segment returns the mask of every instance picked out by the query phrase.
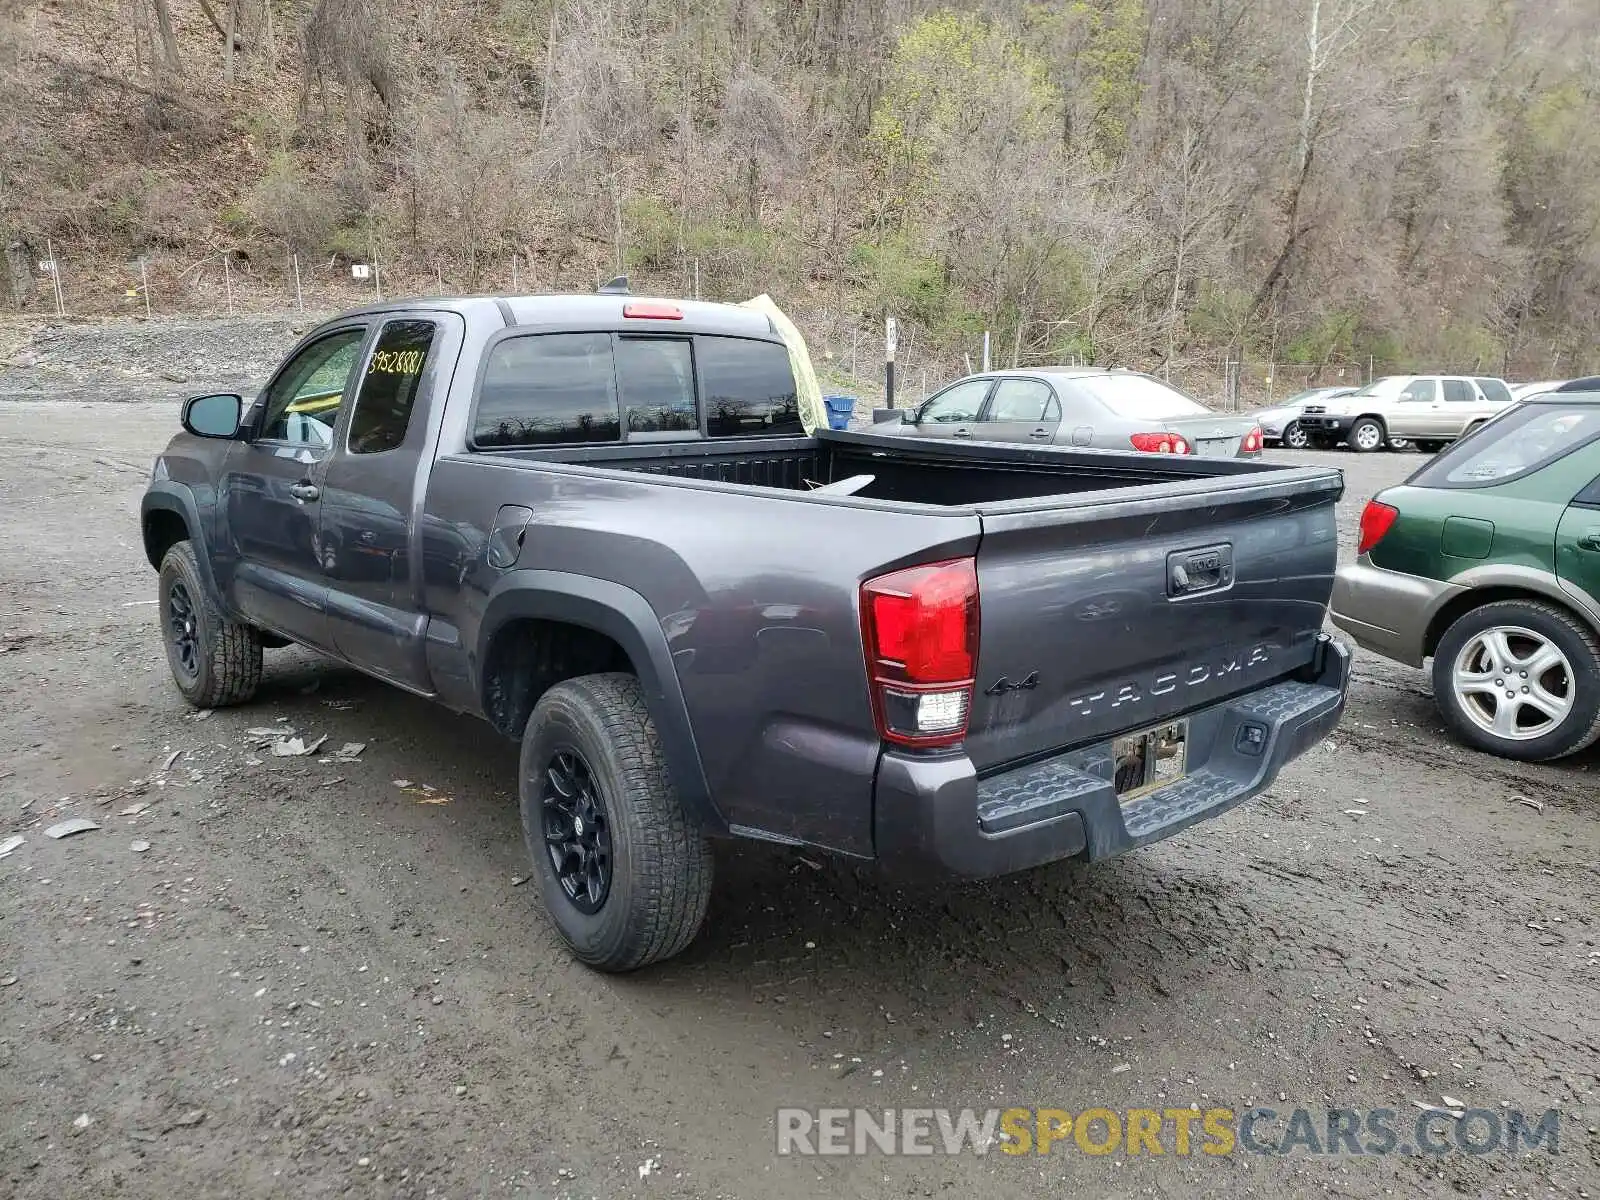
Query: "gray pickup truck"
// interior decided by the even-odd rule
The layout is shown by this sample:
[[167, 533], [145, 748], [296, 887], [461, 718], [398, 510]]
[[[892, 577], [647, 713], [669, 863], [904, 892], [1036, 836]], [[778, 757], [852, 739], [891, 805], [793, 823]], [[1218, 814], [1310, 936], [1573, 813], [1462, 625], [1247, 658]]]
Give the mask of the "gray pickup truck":
[[1349, 655], [1321, 632], [1335, 568], [1337, 471], [1230, 460], [903, 439], [843, 431], [804, 435], [788, 349], [768, 318], [746, 307], [599, 296], [403, 300], [333, 318], [305, 336], [252, 403], [232, 394], [191, 398], [179, 433], [156, 461], [142, 507], [143, 546], [159, 577], [159, 615], [173, 676], [187, 702], [202, 708], [246, 702], [259, 685], [264, 649], [298, 643], [487, 723], [522, 746], [519, 787], [524, 833], [547, 913], [579, 959], [603, 970], [626, 970], [679, 953], [695, 937], [709, 901], [712, 837], [746, 837], [967, 876], [996, 876], [1067, 858], [1100, 859], [1152, 842], [1243, 802], [1334, 727], [1343, 711]]

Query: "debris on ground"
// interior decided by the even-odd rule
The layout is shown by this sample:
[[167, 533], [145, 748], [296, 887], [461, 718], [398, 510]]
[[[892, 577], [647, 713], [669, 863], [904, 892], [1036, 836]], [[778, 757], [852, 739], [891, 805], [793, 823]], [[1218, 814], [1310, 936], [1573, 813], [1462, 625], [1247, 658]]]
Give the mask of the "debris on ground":
[[528, 882], [529, 878], [528, 876], [514, 876], [511, 882], [513, 888], [521, 886]]
[[283, 738], [272, 743], [271, 750], [273, 755], [279, 757], [305, 756], [315, 753], [328, 738], [325, 734], [308, 744], [298, 736]]
[[645, 1160], [638, 1168], [638, 1177], [642, 1180], [647, 1178], [654, 1172], [659, 1170], [661, 1166], [660, 1160], [653, 1157]]
[[1424, 1112], [1445, 1114], [1456, 1120], [1462, 1119], [1464, 1115], [1464, 1107], [1452, 1107], [1419, 1101], [1413, 1101], [1414, 1106]]
[[25, 843], [25, 838], [20, 835], [13, 835], [0, 842], [0, 859], [7, 857], [19, 847]]
[[87, 1129], [92, 1122], [92, 1118], [86, 1113], [82, 1113], [73, 1121], [73, 1125], [76, 1129], [81, 1130]]
[[1364, 809], [1349, 808], [1344, 810], [1345, 815], [1358, 817], [1368, 815], [1368, 811]]
[[434, 785], [422, 784], [414, 784], [411, 780], [397, 779], [391, 782], [403, 792], [416, 798], [418, 803], [433, 805], [444, 805], [451, 802], [451, 796], [438, 792]]
[[54, 839], [59, 839], [90, 831], [97, 830], [101, 826], [86, 818], [79, 817], [69, 819], [51, 826], [45, 830], [45, 836]]
[[161, 772], [169, 771], [184, 752], [182, 749], [171, 752], [162, 765], [160, 769]]
[[151, 848], [151, 844], [148, 840], [135, 840], [130, 843], [130, 851], [141, 854], [148, 852]]
[[172, 1128], [197, 1126], [206, 1120], [206, 1110], [194, 1109], [186, 1112], [177, 1118], [173, 1123]]
[[1524, 796], [1513, 796], [1510, 800], [1514, 803], [1526, 806], [1541, 814], [1544, 810], [1544, 803]]
[[120, 810], [118, 815], [133, 817], [140, 815], [152, 807], [150, 802], [142, 801], [130, 805]]
[[340, 749], [326, 756], [319, 761], [325, 763], [351, 763], [357, 761], [366, 748], [367, 743], [361, 742], [347, 742], [342, 745]]

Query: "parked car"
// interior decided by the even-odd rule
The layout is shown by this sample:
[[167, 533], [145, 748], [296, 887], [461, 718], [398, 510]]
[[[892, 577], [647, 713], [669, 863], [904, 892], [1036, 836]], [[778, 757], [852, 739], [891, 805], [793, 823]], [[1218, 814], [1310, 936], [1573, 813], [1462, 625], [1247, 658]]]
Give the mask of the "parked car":
[[1257, 457], [1263, 446], [1262, 432], [1252, 416], [1217, 413], [1163, 381], [1141, 373], [1100, 368], [1061, 368], [986, 373], [958, 380], [904, 413], [900, 427], [890, 423], [877, 426], [877, 431], [926, 437], [1065, 445], [1152, 453], [1217, 457]]
[[[1321, 631], [1334, 575], [1339, 471], [1212, 459], [803, 430], [789, 345], [767, 316], [745, 307], [607, 296], [403, 300], [338, 316], [307, 333], [252, 404], [231, 393], [190, 399], [180, 432], [156, 460], [140, 512], [145, 552], [158, 577], [158, 620], [175, 686], [195, 708], [248, 702], [262, 677], [263, 649], [297, 643], [488, 724], [520, 745], [520, 816], [538, 892], [555, 927], [584, 963], [625, 971], [680, 952], [696, 935], [710, 896], [712, 836], [747, 838], [967, 876], [995, 876], [1066, 858], [1102, 859], [1166, 837], [1247, 800], [1334, 727], [1343, 709], [1349, 653]], [[338, 405], [312, 404], [330, 436], [307, 436], [291, 410], [338, 388]], [[747, 418], [775, 417], [754, 437]]]
[[1352, 387], [1319, 387], [1298, 393], [1276, 406], [1259, 411], [1253, 415], [1261, 429], [1266, 445], [1279, 444], [1291, 449], [1304, 449], [1310, 444], [1308, 435], [1297, 419], [1306, 405], [1332, 399], [1353, 393], [1356, 389]]
[[1522, 760], [1554, 759], [1581, 750], [1600, 736], [1600, 390], [1591, 393], [1543, 394], [1514, 406], [1425, 465], [1402, 486], [1382, 491], [1366, 506], [1361, 519], [1357, 562], [1338, 572], [1331, 619], [1363, 647], [1419, 668], [1431, 657], [1434, 700], [1458, 739], [1491, 753]]
[[1414, 442], [1424, 453], [1434, 453], [1514, 402], [1505, 381], [1488, 377], [1440, 376], [1392, 376], [1379, 379], [1347, 396], [1305, 406], [1300, 421], [1315, 447], [1330, 448], [1344, 441], [1355, 452], [1370, 452], [1403, 439]]

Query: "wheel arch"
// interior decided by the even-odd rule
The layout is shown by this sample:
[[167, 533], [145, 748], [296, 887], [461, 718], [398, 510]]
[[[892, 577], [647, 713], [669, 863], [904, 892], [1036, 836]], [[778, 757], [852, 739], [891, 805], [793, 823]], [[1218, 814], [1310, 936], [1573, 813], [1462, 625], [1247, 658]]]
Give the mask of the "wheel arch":
[[159, 572], [166, 553], [179, 541], [188, 540], [194, 545], [196, 562], [209, 600], [219, 609], [226, 611], [214, 576], [197, 504], [191, 491], [185, 487], [168, 482], [153, 484], [141, 502], [141, 534], [146, 557], [153, 569]]
[[[542, 691], [566, 678], [602, 670], [625, 670], [637, 676], [663, 749], [663, 758], [686, 814], [706, 832], [726, 832], [726, 822], [712, 802], [684, 696], [659, 619], [642, 595], [617, 583], [564, 572], [525, 569], [506, 573], [491, 592], [480, 625], [474, 657], [476, 691], [485, 716], [505, 735], [518, 738]], [[504, 692], [506, 681], [525, 669], [512, 659], [530, 636], [547, 648], [555, 638], [570, 653], [563, 659], [538, 659], [540, 672], [529, 687], [524, 679], [511, 697]]]
[[1454, 622], [1472, 610], [1491, 603], [1517, 600], [1543, 602], [1563, 609], [1579, 620], [1596, 635], [1600, 637], [1600, 603], [1583, 591], [1561, 581], [1555, 576], [1528, 568], [1508, 567], [1470, 571], [1453, 579], [1451, 583], [1466, 590], [1449, 595], [1430, 616], [1424, 637], [1423, 658], [1433, 657], [1444, 633]]

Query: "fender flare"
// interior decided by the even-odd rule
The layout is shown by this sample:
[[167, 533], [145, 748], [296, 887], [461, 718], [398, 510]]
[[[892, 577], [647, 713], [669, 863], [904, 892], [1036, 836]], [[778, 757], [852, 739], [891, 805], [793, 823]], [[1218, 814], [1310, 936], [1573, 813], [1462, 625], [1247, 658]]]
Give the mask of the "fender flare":
[[727, 833], [727, 823], [711, 799], [682, 688], [659, 619], [643, 595], [617, 583], [567, 572], [522, 568], [505, 573], [490, 592], [479, 628], [474, 660], [474, 684], [480, 706], [486, 712], [484, 668], [493, 639], [508, 621], [527, 618], [559, 621], [587, 628], [611, 638], [628, 654], [644, 692], [649, 713], [660, 738], [668, 770], [686, 814], [706, 833]]
[[196, 562], [209, 600], [219, 611], [227, 612], [214, 576], [209, 549], [203, 532], [205, 527], [200, 518], [198, 504], [190, 488], [167, 481], [158, 481], [152, 483], [142, 499], [140, 515], [141, 537], [152, 566], [155, 570], [160, 571], [160, 562], [151, 556], [148, 535], [148, 519], [153, 512], [169, 512], [181, 517], [189, 538], [194, 545]]

